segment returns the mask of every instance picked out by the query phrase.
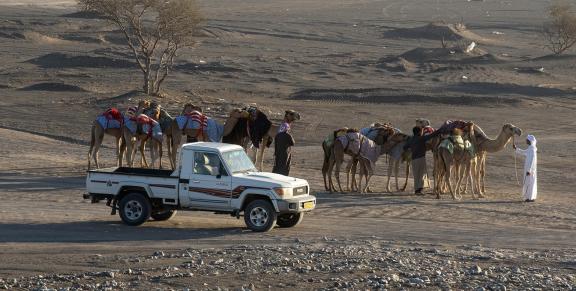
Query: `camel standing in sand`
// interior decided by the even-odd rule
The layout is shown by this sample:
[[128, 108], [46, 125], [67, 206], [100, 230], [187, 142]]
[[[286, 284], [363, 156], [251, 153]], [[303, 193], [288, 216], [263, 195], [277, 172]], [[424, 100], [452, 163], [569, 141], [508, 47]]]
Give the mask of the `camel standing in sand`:
[[360, 149], [361, 139], [368, 139], [356, 131], [350, 131], [346, 133], [346, 134], [335, 139], [333, 144], [331, 148], [331, 153], [329, 157], [327, 173], [328, 179], [328, 187], [330, 193], [337, 191], [334, 184], [332, 179], [332, 175], [333, 171], [340, 192], [343, 192], [341, 185], [340, 178], [340, 172], [341, 166], [344, 160], [344, 156], [345, 154], [349, 155], [353, 157], [359, 155]]
[[[399, 132], [391, 136], [388, 140], [384, 146], [384, 151], [389, 154], [389, 164], [386, 191], [391, 192], [390, 186], [392, 174], [395, 177], [396, 191], [403, 191], [407, 188], [408, 180], [410, 173], [410, 156], [409, 151], [403, 150], [404, 146], [408, 140], [409, 136], [403, 133]], [[402, 188], [399, 187], [399, 175], [400, 163], [406, 163], [405, 180], [404, 184]]]
[[[438, 160], [436, 164], [438, 166], [435, 170], [437, 182], [435, 191], [438, 199], [439, 199], [444, 186], [448, 188], [453, 198], [458, 200], [462, 198], [461, 194], [462, 190], [461, 185], [462, 181], [467, 181], [473, 176], [472, 168], [476, 160], [474, 150], [474, 126], [471, 124], [466, 135], [466, 139], [463, 138], [460, 130], [455, 130], [456, 135], [443, 140], [439, 147], [437, 155]], [[455, 187], [452, 187], [451, 178], [455, 173]], [[472, 177], [472, 185], [474, 185], [474, 180]]]
[[93, 157], [96, 168], [100, 168], [99, 159], [99, 150], [102, 144], [105, 135], [109, 135], [115, 138], [117, 162], [117, 166], [121, 168], [122, 164], [123, 158], [126, 147], [122, 141], [122, 127], [118, 128], [108, 128], [104, 129], [100, 123], [96, 119], [93, 123], [91, 130], [91, 137], [90, 146], [88, 154], [88, 171], [91, 167], [91, 161]]
[[522, 135], [522, 130], [512, 124], [504, 124], [501, 131], [496, 139], [490, 139], [484, 134], [478, 134], [479, 127], [475, 127], [476, 135], [477, 163], [474, 171], [474, 175], [477, 182], [478, 192], [483, 198], [486, 192], [485, 187], [486, 159], [488, 153], [501, 152], [515, 135], [520, 136]]
[[[363, 193], [372, 192], [369, 187], [370, 181], [374, 173], [376, 163], [379, 157], [380, 156], [389, 152], [385, 147], [386, 144], [389, 138], [395, 134], [394, 128], [390, 127], [385, 127], [381, 129], [380, 128], [378, 136], [375, 141], [369, 140], [364, 140], [360, 148], [360, 158], [358, 159], [360, 167], [360, 173], [358, 182], [358, 192]], [[365, 177], [365, 186], [362, 188], [362, 178]]]
[[325, 189], [326, 191], [330, 191], [330, 188], [328, 186], [328, 171], [330, 164], [330, 157], [332, 153], [332, 148], [336, 139], [341, 136], [345, 135], [349, 129], [347, 128], [343, 128], [336, 130], [329, 135], [322, 143], [322, 147], [324, 155], [323, 163], [322, 168], [322, 172]]
[[136, 152], [136, 144], [139, 142], [138, 148], [141, 155], [141, 162], [140, 160], [141, 167], [148, 168], [149, 166], [145, 156], [145, 147], [147, 142], [150, 141], [155, 144], [152, 146], [155, 150], [151, 151], [151, 161], [154, 166], [157, 158], [159, 159], [159, 168], [162, 169], [162, 148], [161, 129], [160, 132], [160, 139], [156, 138], [148, 132], [143, 130], [144, 124], [140, 121], [142, 120], [153, 128], [155, 123], [159, 127], [158, 123], [149, 117], [143, 114], [139, 114], [135, 119], [137, 124], [133, 133], [125, 123], [122, 130], [123, 139], [127, 147], [127, 163], [129, 167], [133, 167], [134, 159]]
[[[184, 125], [184, 129], [180, 129], [177, 121], [177, 117], [173, 119], [169, 128], [167, 131], [171, 137], [171, 141], [170, 154], [169, 152], [171, 166], [174, 168], [176, 164], [177, 150], [182, 142], [182, 135], [195, 138], [199, 141], [208, 141], [207, 132], [207, 128], [203, 128], [200, 126], [194, 129], [192, 128], [188, 128], [188, 123], [195, 122], [188, 119]], [[200, 107], [195, 106], [191, 104], [185, 104], [181, 116], [190, 114], [196, 111], [201, 115], [203, 115]]]
[[[172, 145], [172, 123], [174, 119], [168, 112], [159, 105], [155, 106], [150, 105], [150, 107], [144, 110], [142, 113], [150, 117], [159, 123], [163, 134], [163, 138], [166, 142], [166, 147], [168, 154], [169, 161], [171, 165], [171, 169], [175, 169], [175, 165], [171, 159], [173, 150]], [[156, 147], [157, 143], [149, 141], [148, 143], [150, 150], [151, 155], [159, 150]], [[162, 157], [162, 155], [159, 156]]]
[[[377, 128], [378, 132], [375, 142], [358, 133], [349, 133], [344, 136], [339, 138], [335, 141], [333, 146], [329, 164], [329, 185], [330, 191], [335, 190], [332, 181], [332, 170], [335, 169], [334, 173], [340, 190], [342, 192], [339, 176], [340, 170], [343, 161], [344, 153], [353, 156], [352, 167], [346, 167], [352, 169], [352, 184], [351, 189], [355, 185], [355, 172], [356, 166], [353, 165], [358, 163], [360, 168], [361, 173], [360, 178], [365, 177], [366, 181], [366, 185], [363, 189], [359, 183], [358, 190], [361, 193], [369, 191], [369, 182], [374, 170], [375, 163], [379, 156], [385, 153], [382, 149], [388, 138], [394, 134], [394, 129], [390, 127]], [[358, 134], [358, 139], [351, 135], [352, 134]], [[362, 159], [357, 158], [362, 155]]]

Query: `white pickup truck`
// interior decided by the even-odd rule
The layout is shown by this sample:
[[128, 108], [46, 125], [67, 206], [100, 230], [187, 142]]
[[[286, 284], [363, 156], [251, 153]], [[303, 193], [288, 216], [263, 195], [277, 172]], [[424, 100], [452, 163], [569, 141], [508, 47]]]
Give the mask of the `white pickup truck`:
[[147, 221], [151, 217], [155, 220], [167, 220], [173, 217], [177, 210], [209, 211], [222, 214], [230, 214], [238, 218], [243, 214], [246, 225], [251, 230], [260, 232], [268, 231], [277, 225], [281, 227], [293, 227], [302, 221], [304, 213], [315, 208], [316, 198], [309, 194], [310, 188], [306, 180], [276, 174], [257, 171], [241, 146], [218, 143], [197, 142], [182, 145], [180, 152], [180, 161], [176, 171], [120, 167], [88, 171], [86, 182], [87, 193], [83, 197], [96, 203], [105, 199], [111, 208], [113, 216], [118, 211], [123, 222], [129, 225], [139, 225]]

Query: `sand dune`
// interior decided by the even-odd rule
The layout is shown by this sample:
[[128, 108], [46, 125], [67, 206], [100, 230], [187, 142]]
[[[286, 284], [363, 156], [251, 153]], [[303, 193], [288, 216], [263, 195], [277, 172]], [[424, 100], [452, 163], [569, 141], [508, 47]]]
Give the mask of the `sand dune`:
[[500, 43], [500, 41], [484, 37], [479, 35], [474, 32], [467, 29], [465, 25], [461, 24], [431, 23], [424, 26], [409, 28], [402, 28], [394, 29], [384, 32], [383, 36], [386, 38], [404, 38], [423, 39], [453, 41], [463, 40], [472, 41], [483, 44], [491, 44]]

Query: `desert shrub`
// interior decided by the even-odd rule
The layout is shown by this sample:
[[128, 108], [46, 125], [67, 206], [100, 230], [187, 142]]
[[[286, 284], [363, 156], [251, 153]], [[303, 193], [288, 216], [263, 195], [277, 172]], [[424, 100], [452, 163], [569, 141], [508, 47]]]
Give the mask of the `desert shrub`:
[[572, 5], [566, 2], [554, 2], [549, 8], [548, 12], [550, 20], [543, 24], [543, 33], [546, 43], [546, 47], [555, 54], [558, 55], [563, 53], [572, 47], [576, 42], [576, 16], [573, 12]]

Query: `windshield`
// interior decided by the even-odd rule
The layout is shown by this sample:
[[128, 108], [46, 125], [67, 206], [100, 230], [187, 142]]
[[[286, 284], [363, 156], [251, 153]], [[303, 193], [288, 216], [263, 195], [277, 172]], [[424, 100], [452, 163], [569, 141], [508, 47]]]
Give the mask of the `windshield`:
[[236, 150], [222, 153], [222, 158], [223, 156], [224, 161], [232, 172], [232, 174], [247, 172], [253, 171], [257, 171], [254, 165], [250, 159], [244, 151], [245, 150]]

